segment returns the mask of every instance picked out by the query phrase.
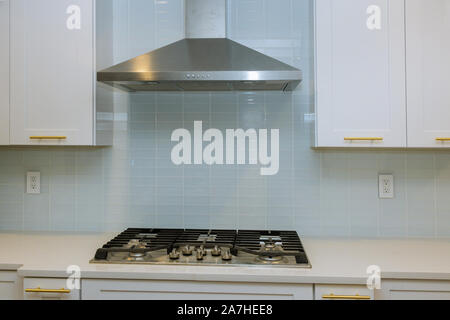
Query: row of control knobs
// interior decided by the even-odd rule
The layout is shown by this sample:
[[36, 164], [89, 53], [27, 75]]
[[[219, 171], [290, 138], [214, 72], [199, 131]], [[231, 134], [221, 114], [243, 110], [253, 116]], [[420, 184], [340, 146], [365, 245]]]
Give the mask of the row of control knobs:
[[[189, 246], [183, 246], [181, 249], [181, 253], [185, 256], [189, 256], [193, 255], [195, 249], [197, 260], [202, 260], [208, 254], [206, 250], [202, 244], [200, 247], [196, 248]], [[229, 248], [219, 248], [218, 246], [214, 246], [210, 251], [212, 256], [217, 257], [221, 256], [223, 261], [228, 261], [232, 260], [232, 256]], [[180, 251], [175, 248], [169, 253], [169, 259], [176, 260], [180, 258]]]

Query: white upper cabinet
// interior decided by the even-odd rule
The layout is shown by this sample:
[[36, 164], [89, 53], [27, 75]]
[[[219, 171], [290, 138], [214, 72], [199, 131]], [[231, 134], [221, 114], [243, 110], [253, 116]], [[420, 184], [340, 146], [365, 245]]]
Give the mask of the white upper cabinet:
[[406, 0], [407, 67], [408, 136], [408, 146], [414, 148], [450, 148], [450, 9], [450, 0]]
[[95, 69], [96, 65], [95, 48], [95, 11], [96, 1], [88, 0], [13, 0], [11, 4], [11, 126], [10, 145], [96, 145], [96, 92]]
[[0, 1], [0, 145], [9, 145], [9, 0], [4, 1]]
[[404, 0], [316, 0], [316, 114], [317, 118], [316, 131], [316, 147], [406, 147], [405, 54]]

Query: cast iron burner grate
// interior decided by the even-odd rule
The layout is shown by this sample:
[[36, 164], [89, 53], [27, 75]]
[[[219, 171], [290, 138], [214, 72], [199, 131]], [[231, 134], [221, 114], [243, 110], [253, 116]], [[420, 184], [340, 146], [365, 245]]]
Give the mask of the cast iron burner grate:
[[201, 246], [206, 249], [210, 249], [216, 247], [228, 248], [233, 256], [239, 256], [240, 253], [244, 253], [257, 256], [263, 259], [271, 260], [272, 258], [283, 257], [294, 257], [297, 264], [309, 264], [306, 254], [297, 232], [291, 231], [228, 230], [186, 229], [139, 228], [129, 228], [104, 245], [101, 249], [98, 249], [95, 256], [95, 260], [107, 260], [109, 253], [127, 252], [130, 253], [146, 253], [161, 250], [166, 250], [168, 254], [173, 250], [188, 246], [197, 247]]

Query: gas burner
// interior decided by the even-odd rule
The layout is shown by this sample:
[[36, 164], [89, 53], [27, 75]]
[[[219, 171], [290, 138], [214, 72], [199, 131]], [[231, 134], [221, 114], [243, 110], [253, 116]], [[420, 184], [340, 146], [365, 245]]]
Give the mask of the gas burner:
[[147, 256], [147, 252], [143, 251], [143, 250], [147, 249], [147, 247], [148, 243], [144, 241], [137, 239], [131, 239], [127, 244], [123, 246], [125, 249], [129, 249], [128, 254], [127, 260], [132, 261], [142, 261]]
[[131, 261], [143, 261], [146, 256], [146, 253], [138, 252], [129, 252], [127, 261], [128, 260]]
[[285, 258], [283, 255], [284, 251], [281, 245], [282, 244], [274, 243], [266, 243], [262, 242], [261, 245], [260, 251], [260, 255], [258, 255], [257, 260], [266, 263], [274, 263], [278, 262], [278, 263], [285, 260]]
[[142, 241], [138, 239], [132, 239], [123, 247], [134, 249], [132, 248], [139, 249], [146, 249], [149, 243], [144, 241]]
[[287, 262], [287, 260], [285, 257], [281, 256], [257, 256], [256, 261], [266, 264], [274, 264], [278, 263]]

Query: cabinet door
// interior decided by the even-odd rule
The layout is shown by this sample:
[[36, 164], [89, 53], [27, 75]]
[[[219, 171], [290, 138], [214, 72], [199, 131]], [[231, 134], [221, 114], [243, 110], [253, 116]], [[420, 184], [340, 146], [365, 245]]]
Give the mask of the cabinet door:
[[[93, 102], [94, 98], [93, 85], [94, 78], [93, 55], [93, 0], [13, 0], [11, 6], [11, 144], [18, 145], [93, 145]], [[49, 139], [34, 140], [29, 137], [49, 137]], [[66, 137], [59, 140], [55, 137]]]
[[450, 148], [450, 142], [450, 10], [450, 0], [406, 0], [407, 66], [407, 92], [408, 114], [408, 146], [425, 148], [429, 147], [440, 148]]
[[316, 147], [406, 147], [405, 59], [404, 0], [316, 0], [316, 104], [317, 126]]
[[0, 145], [5, 145], [9, 144], [9, 80], [9, 31], [9, 0], [0, 1], [0, 72]]

